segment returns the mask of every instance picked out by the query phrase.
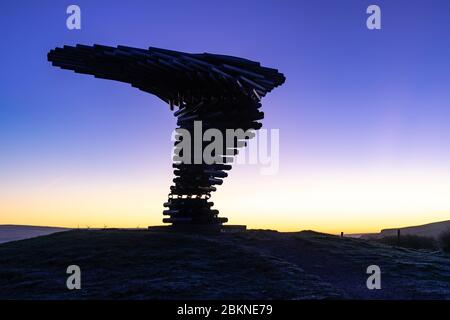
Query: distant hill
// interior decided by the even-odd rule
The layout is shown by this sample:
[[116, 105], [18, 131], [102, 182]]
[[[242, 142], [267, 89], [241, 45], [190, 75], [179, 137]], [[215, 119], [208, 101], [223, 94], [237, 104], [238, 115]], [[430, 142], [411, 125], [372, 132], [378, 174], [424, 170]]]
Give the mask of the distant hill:
[[69, 228], [55, 227], [37, 226], [15, 225], [0, 225], [0, 243], [25, 239], [35, 237], [46, 235], [57, 232], [65, 231], [70, 230]]
[[[160, 231], [136, 230], [73, 230], [25, 240], [0, 244], [0, 299], [339, 299], [450, 299], [450, 255], [437, 251], [420, 251], [393, 247], [371, 241], [334, 236], [309, 231], [287, 233], [258, 230], [219, 234], [206, 234]], [[78, 265], [81, 270], [81, 290], [68, 290], [66, 286], [67, 275], [66, 270], [69, 265]], [[375, 264], [381, 268], [381, 290], [368, 290], [366, 283], [368, 276], [367, 267]]]
[[450, 220], [446, 220], [448, 221], [437, 222], [416, 226], [404, 227], [396, 228], [382, 229], [380, 233], [366, 234], [361, 235], [361, 238], [370, 239], [379, 239], [384, 237], [393, 236], [397, 236], [397, 230], [400, 229], [400, 235], [411, 235], [428, 237], [438, 239], [441, 234], [446, 231], [450, 229]]

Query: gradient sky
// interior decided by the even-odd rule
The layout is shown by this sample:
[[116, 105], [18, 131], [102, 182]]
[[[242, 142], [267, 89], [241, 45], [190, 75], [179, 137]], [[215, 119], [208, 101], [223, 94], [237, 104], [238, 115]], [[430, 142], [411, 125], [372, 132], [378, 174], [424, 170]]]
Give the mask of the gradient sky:
[[[246, 224], [250, 227], [286, 230], [312, 229], [329, 232], [378, 232], [381, 228], [411, 225], [450, 219], [450, 1], [383, 1], [379, 0], [251, 1], [155, 1], [17, 1], [0, 2], [1, 57], [0, 62], [0, 224], [26, 224], [80, 227], [141, 227], [161, 223], [163, 206], [172, 180], [170, 137], [176, 121], [162, 101], [123, 83], [101, 80], [52, 67], [46, 60], [46, 53], [55, 46], [82, 44], [126, 45], [145, 48], [151, 46], [190, 52], [211, 52], [245, 57], [282, 71], [288, 80], [263, 99], [264, 127], [280, 129], [280, 172], [274, 176], [262, 176], [257, 165], [236, 166], [212, 198], [216, 208], [234, 224]], [[66, 7], [71, 4], [80, 5], [82, 13], [82, 30], [70, 31], [65, 27]], [[377, 3], [382, 9], [382, 30], [371, 31], [366, 28], [366, 7]]]

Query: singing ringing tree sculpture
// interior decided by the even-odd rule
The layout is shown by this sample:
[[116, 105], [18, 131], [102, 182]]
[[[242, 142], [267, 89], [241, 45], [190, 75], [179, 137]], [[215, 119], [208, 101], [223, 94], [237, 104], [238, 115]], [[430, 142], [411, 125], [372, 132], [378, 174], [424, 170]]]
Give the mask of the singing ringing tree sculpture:
[[[274, 88], [284, 83], [285, 77], [275, 69], [263, 67], [257, 62], [237, 57], [205, 53], [201, 54], [192, 54], [156, 48], [141, 49], [122, 46], [112, 47], [97, 45], [91, 46], [77, 45], [74, 47], [66, 46], [52, 50], [48, 53], [48, 59], [52, 65], [101, 78], [129, 83], [134, 87], [157, 96], [169, 104], [171, 110], [178, 109], [173, 113], [177, 118], [178, 132], [187, 132], [194, 138], [194, 130], [201, 120], [201, 134], [210, 129], [218, 130], [226, 137], [226, 129], [258, 130], [262, 125], [258, 121], [263, 119], [264, 113], [260, 111], [261, 106], [260, 99]], [[231, 146], [223, 139], [223, 149], [214, 156], [222, 161], [206, 162], [202, 156], [207, 143], [204, 142], [199, 150], [194, 144], [194, 139], [191, 140], [191, 154], [186, 157], [185, 150], [180, 150], [184, 138], [181, 134], [175, 142], [175, 154], [182, 155], [185, 162], [174, 161], [174, 185], [170, 187], [169, 199], [164, 205], [167, 209], [162, 214], [169, 216], [162, 221], [177, 226], [196, 225], [221, 226], [228, 218], [218, 217], [218, 210], [212, 209], [213, 203], [209, 201], [211, 193], [216, 191], [215, 185], [221, 185], [231, 167], [232, 156], [237, 154], [237, 149], [246, 145], [246, 141], [251, 135], [236, 140]]]

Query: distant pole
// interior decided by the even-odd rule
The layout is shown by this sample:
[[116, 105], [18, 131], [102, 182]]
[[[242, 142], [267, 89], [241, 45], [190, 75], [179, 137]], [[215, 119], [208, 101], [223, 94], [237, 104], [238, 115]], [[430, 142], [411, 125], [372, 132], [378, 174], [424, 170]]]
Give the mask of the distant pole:
[[400, 236], [401, 232], [400, 229], [397, 229], [397, 245], [400, 246]]

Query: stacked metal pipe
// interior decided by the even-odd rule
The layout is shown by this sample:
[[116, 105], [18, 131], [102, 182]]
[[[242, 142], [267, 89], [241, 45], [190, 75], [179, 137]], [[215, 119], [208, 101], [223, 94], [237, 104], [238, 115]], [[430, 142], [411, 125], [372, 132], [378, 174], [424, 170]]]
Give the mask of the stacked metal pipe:
[[[263, 67], [257, 62], [237, 57], [205, 53], [193, 54], [156, 48], [141, 49], [122, 46], [112, 47], [97, 45], [91, 46], [78, 45], [74, 47], [66, 46], [52, 50], [48, 54], [48, 59], [52, 65], [101, 78], [129, 83], [134, 87], [157, 96], [169, 104], [171, 110], [178, 109], [173, 113], [177, 118], [177, 125], [194, 137], [194, 133], [196, 121], [201, 121], [201, 134], [210, 129], [218, 129], [225, 138], [227, 129], [257, 130], [262, 126], [259, 120], [263, 119], [264, 113], [259, 110], [261, 106], [260, 99], [274, 88], [284, 83], [285, 77], [275, 69]], [[221, 185], [231, 167], [230, 163], [240, 147], [246, 146], [246, 140], [255, 135], [251, 132], [244, 138], [235, 140], [231, 146], [224, 138], [222, 151], [215, 150], [215, 157], [220, 160], [213, 163], [204, 160], [202, 154], [209, 142], [202, 141], [200, 149], [196, 147], [192, 138], [191, 153], [188, 157], [189, 161], [179, 161], [179, 156], [173, 163], [175, 178], [173, 179], [174, 185], [170, 187], [169, 199], [164, 205], [167, 209], [162, 214], [169, 216], [162, 221], [176, 225], [192, 224], [199, 225], [219, 225], [228, 220], [218, 216], [218, 210], [212, 209], [213, 203], [209, 201], [210, 193], [217, 190], [215, 185]], [[175, 143], [175, 155], [182, 154], [183, 137], [181, 134]]]

